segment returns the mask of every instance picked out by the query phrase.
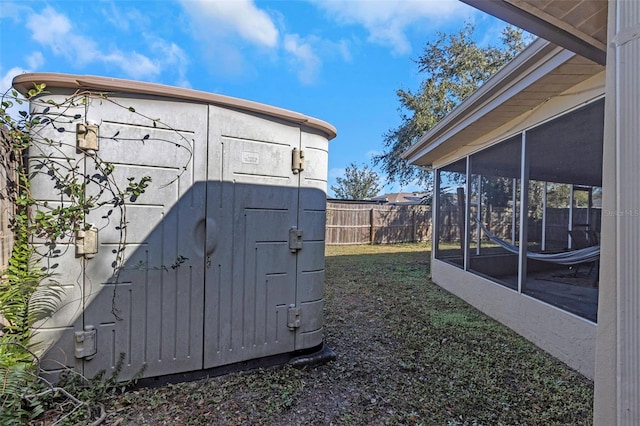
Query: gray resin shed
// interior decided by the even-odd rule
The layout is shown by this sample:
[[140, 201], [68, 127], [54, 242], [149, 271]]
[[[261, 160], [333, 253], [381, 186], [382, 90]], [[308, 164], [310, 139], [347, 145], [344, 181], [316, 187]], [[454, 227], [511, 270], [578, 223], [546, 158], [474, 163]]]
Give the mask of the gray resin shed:
[[[47, 83], [46, 92], [31, 103], [32, 111], [48, 114], [56, 125], [41, 128], [42, 135], [61, 142], [49, 152], [30, 152], [30, 162], [47, 155], [75, 164], [91, 176], [89, 156], [99, 155], [101, 160], [115, 165], [114, 174], [124, 188], [128, 177], [150, 176], [151, 184], [133, 203], [126, 205], [126, 241], [123, 266], [114, 274], [114, 256], [121, 244], [123, 230], [107, 205], [88, 214], [84, 221], [93, 229], [57, 246], [55, 278], [64, 289], [56, 313], [38, 324], [37, 336], [45, 358], [41, 366], [53, 376], [64, 367], [71, 367], [90, 378], [102, 370], [114, 371], [121, 353], [125, 355], [119, 379], [130, 379], [144, 367], [143, 377], [156, 377], [211, 369], [261, 359], [323, 352], [324, 231], [329, 140], [337, 134], [330, 124], [294, 112], [234, 98], [161, 85], [96, 77], [41, 73], [19, 75], [12, 83], [23, 94], [36, 83]], [[31, 184], [35, 197], [52, 205], [65, 201], [54, 195], [52, 179], [35, 178]], [[52, 105], [62, 103], [71, 96], [82, 99], [62, 111]]]

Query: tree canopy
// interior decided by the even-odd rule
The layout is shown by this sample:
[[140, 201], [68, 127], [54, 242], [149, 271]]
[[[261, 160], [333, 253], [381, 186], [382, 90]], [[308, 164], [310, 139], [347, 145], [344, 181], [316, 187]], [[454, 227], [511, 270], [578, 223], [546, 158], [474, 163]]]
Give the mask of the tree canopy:
[[365, 164], [360, 169], [353, 161], [345, 170], [345, 176], [336, 178], [336, 185], [332, 185], [331, 189], [334, 193], [336, 198], [343, 199], [353, 199], [358, 200], [371, 198], [377, 196], [381, 188], [379, 175]]
[[414, 182], [426, 189], [431, 189], [432, 179], [431, 173], [409, 164], [399, 156], [422, 135], [434, 126], [483, 83], [523, 49], [528, 41], [520, 29], [509, 26], [502, 31], [499, 45], [481, 46], [473, 39], [475, 27], [468, 23], [458, 33], [447, 35], [439, 32], [436, 41], [427, 43], [422, 54], [416, 61], [419, 71], [427, 76], [417, 91], [398, 89], [396, 93], [400, 103], [401, 123], [397, 128], [389, 130], [384, 136], [384, 151], [372, 159], [388, 177], [389, 182], [397, 182], [404, 185]]

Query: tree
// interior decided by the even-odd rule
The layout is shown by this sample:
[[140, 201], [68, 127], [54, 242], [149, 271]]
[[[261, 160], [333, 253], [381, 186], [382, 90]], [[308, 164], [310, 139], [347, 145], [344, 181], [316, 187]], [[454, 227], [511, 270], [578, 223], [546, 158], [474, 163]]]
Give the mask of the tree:
[[335, 197], [341, 199], [365, 199], [375, 197], [379, 192], [381, 188], [379, 175], [365, 164], [360, 170], [357, 165], [352, 162], [346, 169], [344, 178], [337, 178], [337, 184], [331, 186], [331, 190], [335, 193]]
[[427, 76], [416, 94], [409, 90], [398, 89], [396, 93], [400, 101], [401, 123], [397, 128], [389, 130], [384, 136], [384, 153], [373, 157], [374, 165], [379, 165], [390, 181], [405, 185], [413, 181], [427, 189], [431, 189], [433, 179], [431, 173], [410, 165], [400, 155], [421, 136], [434, 126], [492, 75], [496, 72], [525, 47], [528, 41], [520, 29], [509, 26], [503, 30], [500, 45], [481, 47], [473, 39], [475, 27], [468, 23], [456, 34], [448, 35], [440, 33], [435, 41], [427, 43], [423, 53], [417, 60], [418, 70]]

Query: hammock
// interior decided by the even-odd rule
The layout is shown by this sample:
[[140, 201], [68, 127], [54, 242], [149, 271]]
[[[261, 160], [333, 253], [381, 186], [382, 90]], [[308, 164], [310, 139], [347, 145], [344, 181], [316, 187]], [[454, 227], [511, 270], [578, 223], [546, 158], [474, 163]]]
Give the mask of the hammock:
[[[600, 245], [595, 245], [590, 247], [559, 253], [543, 253], [527, 252], [526, 256], [531, 259], [555, 263], [563, 265], [573, 265], [597, 261], [599, 259], [600, 249]], [[473, 218], [490, 240], [496, 243], [506, 250], [515, 254], [519, 254], [519, 248], [506, 242], [490, 232], [482, 223]]]

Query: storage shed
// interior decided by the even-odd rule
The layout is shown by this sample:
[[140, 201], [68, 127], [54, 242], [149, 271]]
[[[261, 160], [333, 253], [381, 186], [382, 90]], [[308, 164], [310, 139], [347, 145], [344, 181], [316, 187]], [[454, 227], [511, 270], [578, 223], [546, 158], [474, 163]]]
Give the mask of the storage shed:
[[[31, 111], [46, 118], [38, 133], [56, 143], [29, 152], [30, 166], [45, 158], [81, 172], [88, 180], [105, 178], [105, 166], [120, 189], [126, 191], [132, 181], [149, 186], [130, 191], [125, 206], [111, 204], [103, 193], [86, 184], [87, 197], [95, 196], [97, 207], [86, 214], [84, 231], [52, 248], [43, 241], [39, 247], [62, 290], [55, 313], [37, 325], [37, 338], [45, 355], [41, 366], [53, 376], [68, 366], [90, 378], [103, 370], [114, 372], [122, 355], [120, 380], [130, 379], [142, 371], [142, 377], [155, 377], [203, 370], [261, 359], [323, 352], [324, 231], [329, 140], [337, 135], [332, 125], [298, 113], [235, 98], [162, 85], [89, 76], [38, 73], [16, 76], [12, 85], [24, 95], [35, 84], [46, 83], [46, 92], [32, 100]], [[55, 191], [56, 179], [42, 172], [32, 180], [32, 193], [50, 208], [68, 202]]]

